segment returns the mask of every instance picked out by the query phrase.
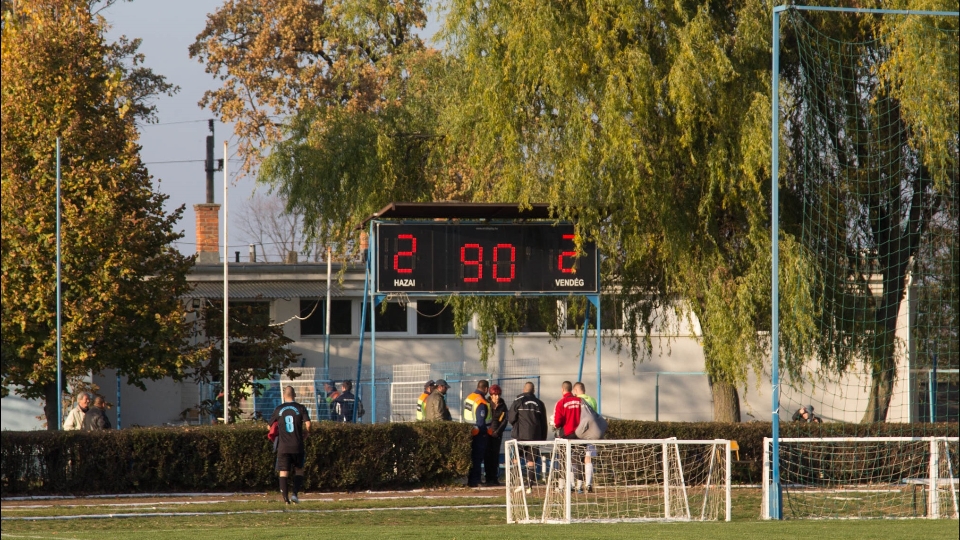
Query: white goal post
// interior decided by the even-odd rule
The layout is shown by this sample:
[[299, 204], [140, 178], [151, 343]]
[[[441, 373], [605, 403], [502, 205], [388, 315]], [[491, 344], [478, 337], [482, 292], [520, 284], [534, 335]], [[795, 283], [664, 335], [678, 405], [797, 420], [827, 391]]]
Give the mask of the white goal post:
[[[849, 437], [845, 438], [779, 438], [779, 463], [783, 518], [958, 518], [958, 437]], [[772, 438], [764, 438], [761, 514], [764, 519], [770, 519], [771, 498], [778, 495], [772, 488], [771, 464]]]
[[671, 439], [601, 440], [506, 441], [505, 446], [507, 523], [541, 523], [730, 520], [731, 496], [731, 446], [729, 440], [681, 440]]

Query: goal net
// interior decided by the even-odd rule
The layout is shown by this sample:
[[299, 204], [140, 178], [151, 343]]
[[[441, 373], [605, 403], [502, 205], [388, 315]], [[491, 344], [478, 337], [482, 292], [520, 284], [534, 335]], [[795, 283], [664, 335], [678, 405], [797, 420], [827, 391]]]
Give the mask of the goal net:
[[[958, 437], [867, 437], [861, 438], [781, 438], [779, 444], [783, 518], [908, 518], [917, 517], [958, 519]], [[770, 473], [772, 438], [764, 438], [762, 516], [770, 520], [770, 497], [776, 496]]]
[[511, 440], [505, 444], [507, 503], [507, 523], [554, 523], [593, 522], [730, 520], [730, 442], [726, 440], [690, 441], [673, 439], [592, 441], [557, 439], [553, 441], [532, 442]]

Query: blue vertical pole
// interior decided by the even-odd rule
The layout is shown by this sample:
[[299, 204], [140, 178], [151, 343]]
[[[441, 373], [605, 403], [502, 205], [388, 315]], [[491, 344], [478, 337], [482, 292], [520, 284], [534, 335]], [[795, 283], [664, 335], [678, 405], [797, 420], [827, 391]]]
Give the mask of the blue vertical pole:
[[121, 378], [118, 372], [117, 378], [116, 399], [116, 424], [115, 428], [119, 430], [122, 426], [121, 421]]
[[582, 376], [585, 357], [585, 348], [587, 337], [587, 331], [589, 319], [589, 302], [585, 306], [585, 310], [584, 321], [582, 329], [582, 335], [580, 355], [580, 361], [577, 381], [582, 381]]
[[601, 333], [601, 321], [600, 300], [600, 296], [596, 295], [594, 298], [594, 303], [596, 307], [596, 397], [598, 408], [597, 413], [602, 413], [601, 375], [601, 354], [602, 350], [601, 345], [602, 338]]
[[[370, 249], [369, 238], [368, 240], [368, 248], [366, 256], [365, 276], [363, 298], [361, 304], [362, 308], [361, 313], [361, 321], [359, 337], [359, 350], [357, 366], [355, 395], [359, 397], [360, 389], [360, 384], [364, 339], [364, 335], [368, 306], [367, 297], [369, 293], [372, 253]], [[355, 423], [357, 418], [358, 407], [355, 405], [353, 415]], [[372, 230], [372, 222], [371, 224], [371, 232]]]
[[56, 389], [57, 411], [57, 430], [62, 429], [63, 422], [62, 397], [63, 385], [62, 362], [62, 321], [61, 256], [61, 177], [60, 138], [57, 136], [56, 143], [56, 359], [57, 385]]
[[778, 240], [779, 234], [779, 204], [778, 179], [779, 157], [779, 90], [780, 14], [787, 6], [775, 6], [773, 12], [772, 31], [772, 115], [771, 214], [771, 246], [772, 268], [771, 312], [772, 322], [771, 332], [772, 370], [771, 379], [772, 401], [772, 453], [771, 457], [772, 471], [771, 497], [769, 502], [771, 519], [782, 520], [781, 490], [779, 460], [779, 386], [779, 274], [778, 262], [779, 252]]
[[[371, 309], [373, 313], [371, 320], [371, 393], [370, 401], [371, 405], [371, 423], [375, 423], [376, 419], [376, 382], [375, 378], [376, 374], [376, 343], [375, 316], [376, 312], [374, 311], [383, 297], [376, 295], [374, 287], [374, 293], [371, 297]], [[369, 239], [368, 243], [370, 266], [370, 275], [374, 285], [376, 282], [376, 276], [377, 268], [375, 259], [378, 253], [374, 233], [373, 222], [371, 219], [369, 230]]]

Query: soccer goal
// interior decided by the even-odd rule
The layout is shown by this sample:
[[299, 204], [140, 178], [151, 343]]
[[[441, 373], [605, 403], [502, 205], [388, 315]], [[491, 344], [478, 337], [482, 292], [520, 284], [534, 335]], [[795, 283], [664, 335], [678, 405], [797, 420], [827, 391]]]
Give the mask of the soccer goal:
[[730, 440], [679, 440], [672, 438], [644, 440], [604, 440], [592, 441], [560, 439], [535, 442], [510, 440], [505, 443], [507, 507], [507, 523], [539, 523], [730, 520]]
[[[783, 518], [958, 518], [958, 437], [866, 437], [862, 438], [781, 438], [779, 446]], [[772, 438], [764, 438], [762, 517], [770, 519], [770, 498], [775, 496], [770, 474]]]

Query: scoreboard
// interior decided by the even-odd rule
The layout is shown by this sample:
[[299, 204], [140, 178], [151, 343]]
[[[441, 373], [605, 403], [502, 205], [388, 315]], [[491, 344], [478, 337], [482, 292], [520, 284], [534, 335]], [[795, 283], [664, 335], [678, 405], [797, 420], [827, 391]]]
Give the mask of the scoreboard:
[[381, 222], [376, 224], [377, 270], [377, 293], [419, 293], [438, 294], [461, 293], [598, 293], [598, 262], [596, 244], [584, 241], [580, 255], [576, 249], [573, 225], [567, 224], [534, 223], [516, 224], [498, 224], [424, 223], [410, 224]]

